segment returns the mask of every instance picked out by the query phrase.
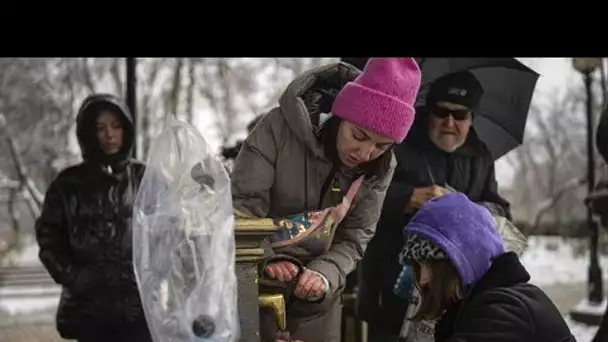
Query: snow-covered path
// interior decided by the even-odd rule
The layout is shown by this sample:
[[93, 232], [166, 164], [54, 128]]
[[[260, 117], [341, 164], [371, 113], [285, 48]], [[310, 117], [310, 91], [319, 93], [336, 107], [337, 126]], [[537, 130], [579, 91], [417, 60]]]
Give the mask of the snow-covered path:
[[573, 334], [577, 340], [577, 342], [591, 342], [594, 337], [597, 330], [597, 327], [588, 326], [577, 322], [572, 321], [567, 315], [565, 318]]

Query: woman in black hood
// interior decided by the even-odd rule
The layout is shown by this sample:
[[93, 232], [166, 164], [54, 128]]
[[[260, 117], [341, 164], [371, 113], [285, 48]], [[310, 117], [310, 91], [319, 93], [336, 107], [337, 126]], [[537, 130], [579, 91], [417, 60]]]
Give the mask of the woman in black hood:
[[63, 287], [57, 315], [57, 329], [63, 338], [85, 341], [152, 341], [146, 323], [132, 266], [132, 246], [131, 225], [132, 205], [144, 172], [144, 164], [130, 158], [134, 137], [133, 121], [128, 108], [117, 97], [107, 94], [95, 94], [86, 98], [81, 105], [77, 119], [77, 136], [81, 149], [83, 160], [80, 164], [64, 169], [51, 184], [47, 191], [41, 215], [36, 223], [36, 235], [40, 248], [39, 257], [54, 280]]

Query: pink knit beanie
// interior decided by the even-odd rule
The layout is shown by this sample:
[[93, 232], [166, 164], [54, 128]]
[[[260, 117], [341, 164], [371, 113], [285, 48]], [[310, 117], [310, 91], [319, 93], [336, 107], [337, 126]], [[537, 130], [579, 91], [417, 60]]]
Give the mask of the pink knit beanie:
[[347, 83], [337, 96], [332, 106], [332, 114], [361, 127], [390, 138], [399, 143], [404, 140], [414, 120], [415, 113], [414, 104], [420, 87], [421, 77], [420, 69], [416, 62], [413, 58], [370, 58], [363, 71], [354, 81]]

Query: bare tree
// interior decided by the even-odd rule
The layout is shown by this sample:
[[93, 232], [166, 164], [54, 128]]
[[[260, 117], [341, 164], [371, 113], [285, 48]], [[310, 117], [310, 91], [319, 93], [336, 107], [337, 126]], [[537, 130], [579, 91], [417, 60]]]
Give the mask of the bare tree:
[[141, 98], [141, 102], [138, 107], [140, 108], [141, 136], [142, 154], [144, 161], [147, 157], [150, 149], [150, 143], [153, 133], [151, 129], [154, 123], [153, 120], [157, 111], [159, 106], [155, 90], [158, 86], [158, 77], [165, 61], [162, 59], [142, 60], [141, 62], [147, 70], [144, 74], [148, 76], [142, 79], [139, 84]]
[[571, 87], [561, 95], [557, 92], [550, 99], [549, 103], [543, 106], [533, 102], [529, 115], [529, 121], [524, 144], [509, 156], [511, 164], [516, 166], [515, 183], [513, 184], [515, 196], [512, 200], [515, 211], [523, 215], [525, 220], [538, 224], [544, 218], [559, 222], [581, 216], [583, 212], [582, 198], [577, 191], [585, 182], [586, 157], [585, 132], [585, 116], [581, 106], [583, 98], [580, 88]]
[[[63, 153], [68, 143], [67, 134], [73, 125], [73, 105], [76, 94], [75, 85], [77, 81], [74, 77], [73, 68], [77, 67], [75, 62], [62, 59], [5, 59], [0, 62], [0, 75], [5, 68], [8, 72], [5, 76], [6, 87], [0, 88], [0, 110], [5, 114], [15, 141], [19, 149], [18, 153], [23, 160], [33, 179], [44, 186], [54, 174], [53, 165], [58, 156]], [[10, 146], [4, 145], [0, 152], [7, 157], [12, 153]], [[4, 171], [11, 175], [16, 175], [12, 170], [13, 166], [9, 164]], [[10, 157], [3, 160], [11, 160]]]
[[274, 105], [287, 85], [295, 77], [307, 70], [331, 62], [331, 58], [267, 58], [263, 59], [245, 58], [229, 58], [227, 59], [206, 59], [199, 62], [197, 70], [200, 82], [199, 93], [215, 118], [214, 122], [223, 144], [227, 144], [237, 136], [246, 131], [246, 126], [251, 119]]
[[124, 79], [124, 71], [126, 68], [120, 66], [124, 66], [125, 62], [124, 58], [114, 58], [111, 63], [110, 71], [114, 85], [115, 90], [115, 94], [120, 95], [125, 94], [124, 85], [125, 80]]
[[182, 70], [184, 66], [184, 58], [177, 58], [175, 61], [172, 79], [171, 86], [167, 91], [167, 99], [165, 103], [165, 119], [170, 116], [178, 116], [178, 107], [182, 85]]
[[196, 79], [196, 68], [199, 61], [197, 58], [188, 58], [188, 72], [187, 70], [188, 77], [188, 84], [186, 92], [187, 96], [186, 101], [186, 120], [192, 124], [194, 120], [194, 99], [197, 80]]
[[216, 127], [219, 133], [223, 144], [227, 144], [230, 139], [238, 132], [241, 127], [240, 120], [247, 105], [243, 105], [256, 89], [256, 78], [249, 60], [233, 59], [219, 59], [207, 59], [200, 63], [201, 82], [199, 89], [200, 94], [214, 114]]

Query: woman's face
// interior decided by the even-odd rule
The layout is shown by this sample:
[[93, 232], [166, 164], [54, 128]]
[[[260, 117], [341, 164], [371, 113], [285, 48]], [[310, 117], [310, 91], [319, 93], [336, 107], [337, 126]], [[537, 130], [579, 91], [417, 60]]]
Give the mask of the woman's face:
[[420, 293], [421, 301], [419, 310], [412, 319], [415, 321], [424, 320], [434, 320], [439, 318], [443, 314], [444, 310], [454, 303], [464, 298], [461, 284], [461, 280], [455, 267], [448, 259], [434, 259], [423, 261], [408, 261], [412, 266], [415, 278], [414, 284]]
[[346, 121], [341, 121], [338, 131], [336, 146], [341, 163], [348, 167], [355, 167], [378, 158], [395, 142], [391, 139], [355, 125]]
[[123, 143], [123, 127], [118, 117], [112, 111], [102, 111], [98, 116], [96, 122], [96, 128], [97, 136], [100, 146], [100, 148], [105, 154], [110, 155], [114, 154], [120, 151]]
[[420, 280], [419, 282], [420, 286], [428, 285], [430, 282], [432, 278], [432, 271], [428, 264], [421, 262], [423, 263], [419, 263], [420, 269]]

